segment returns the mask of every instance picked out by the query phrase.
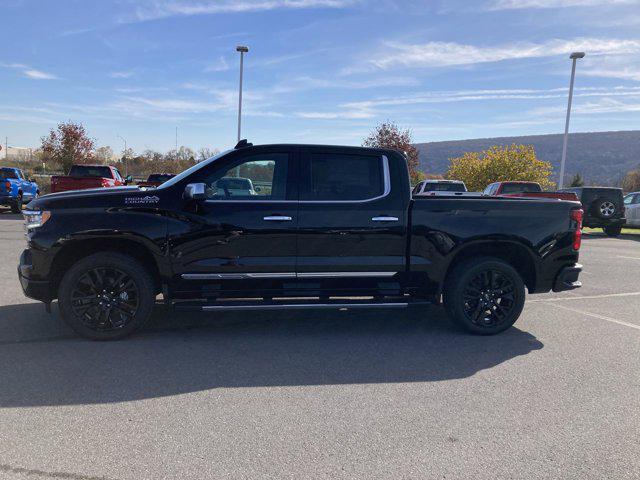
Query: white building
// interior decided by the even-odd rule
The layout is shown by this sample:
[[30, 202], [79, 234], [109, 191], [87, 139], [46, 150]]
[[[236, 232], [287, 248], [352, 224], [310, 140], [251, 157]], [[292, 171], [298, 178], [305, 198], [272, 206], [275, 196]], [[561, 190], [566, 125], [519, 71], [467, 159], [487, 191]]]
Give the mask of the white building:
[[27, 147], [22, 147], [8, 146], [2, 145], [2, 149], [0, 151], [0, 159], [6, 160], [8, 156], [12, 160], [20, 160], [24, 161], [32, 159], [36, 149]]

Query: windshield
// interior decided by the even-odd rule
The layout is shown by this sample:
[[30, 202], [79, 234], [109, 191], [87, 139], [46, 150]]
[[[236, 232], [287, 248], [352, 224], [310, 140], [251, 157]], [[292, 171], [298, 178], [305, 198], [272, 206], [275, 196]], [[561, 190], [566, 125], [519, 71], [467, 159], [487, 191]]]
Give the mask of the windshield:
[[106, 166], [93, 166], [75, 165], [71, 167], [69, 172], [69, 176], [80, 177], [112, 178], [112, 174], [110, 168]]
[[203, 167], [220, 158], [232, 151], [233, 150], [226, 150], [208, 159], [198, 163], [185, 170], [169, 180], [160, 185], [157, 189], [162, 189], [170, 187], [181, 181], [190, 175]]
[[14, 169], [3, 168], [1, 169], [0, 170], [0, 177], [2, 177], [8, 179], [17, 179], [18, 177]]
[[466, 192], [466, 188], [464, 184], [455, 182], [450, 183], [432, 182], [427, 182], [424, 187], [424, 191], [435, 191], [458, 192]]
[[149, 182], [157, 182], [161, 183], [166, 181], [174, 177], [176, 175], [170, 174], [150, 174], [147, 180]]
[[531, 193], [536, 192], [542, 192], [540, 185], [533, 183], [514, 183], [512, 184], [504, 184], [501, 191], [501, 194]]

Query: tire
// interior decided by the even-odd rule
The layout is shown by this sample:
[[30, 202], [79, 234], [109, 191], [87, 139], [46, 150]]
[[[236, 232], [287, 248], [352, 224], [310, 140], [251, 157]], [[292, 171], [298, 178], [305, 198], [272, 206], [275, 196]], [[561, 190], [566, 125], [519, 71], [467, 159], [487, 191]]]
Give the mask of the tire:
[[445, 308], [451, 320], [472, 333], [482, 335], [493, 335], [504, 331], [511, 327], [519, 317], [524, 306], [525, 294], [524, 283], [519, 273], [509, 264], [502, 260], [492, 257], [482, 257], [461, 262], [455, 266], [447, 278], [444, 290], [444, 302]]
[[23, 204], [23, 199], [22, 194], [18, 194], [18, 195], [14, 204], [12, 206], [11, 204], [11, 209], [12, 213], [18, 214], [21, 213]]
[[622, 226], [618, 225], [609, 225], [611, 226], [603, 227], [603, 229], [604, 233], [608, 236], [613, 237], [617, 237], [620, 235], [622, 230]]
[[598, 198], [593, 202], [592, 207], [592, 211], [594, 215], [602, 219], [607, 220], [613, 217], [619, 210], [619, 208], [615, 201], [610, 199], [604, 198]]
[[106, 252], [91, 255], [80, 260], [71, 267], [64, 275], [59, 286], [58, 295], [59, 306], [63, 319], [76, 333], [85, 338], [100, 341], [121, 339], [141, 328], [149, 321], [155, 302], [155, 289], [153, 280], [147, 269], [133, 257], [116, 253]]

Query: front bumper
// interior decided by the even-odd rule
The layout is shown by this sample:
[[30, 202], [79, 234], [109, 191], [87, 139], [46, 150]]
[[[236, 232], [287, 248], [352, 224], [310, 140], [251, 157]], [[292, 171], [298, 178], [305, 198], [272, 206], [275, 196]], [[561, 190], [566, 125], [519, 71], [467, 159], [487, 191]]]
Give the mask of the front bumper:
[[578, 278], [582, 270], [582, 265], [578, 263], [573, 265], [564, 267], [557, 276], [552, 291], [557, 292], [576, 289], [581, 287], [582, 285]]
[[18, 270], [18, 276], [23, 292], [27, 297], [47, 303], [51, 302], [53, 299], [51, 295], [50, 282], [46, 280], [34, 280], [31, 276], [32, 267], [31, 260], [31, 255], [29, 250], [24, 250], [21, 255]]

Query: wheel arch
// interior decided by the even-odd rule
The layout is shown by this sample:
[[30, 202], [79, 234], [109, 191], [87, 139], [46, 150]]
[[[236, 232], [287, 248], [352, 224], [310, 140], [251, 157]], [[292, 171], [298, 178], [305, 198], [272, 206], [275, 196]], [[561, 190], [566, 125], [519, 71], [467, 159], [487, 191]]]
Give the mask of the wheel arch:
[[535, 291], [536, 284], [538, 276], [533, 255], [530, 248], [519, 242], [511, 240], [488, 240], [476, 242], [463, 246], [456, 252], [447, 266], [444, 278], [445, 283], [455, 267], [459, 264], [471, 258], [482, 256], [494, 257], [502, 260], [511, 265], [521, 276], [529, 292]]
[[51, 288], [53, 297], [57, 297], [59, 285], [64, 275], [73, 264], [90, 255], [100, 252], [110, 252], [133, 257], [141, 263], [149, 272], [154, 280], [156, 293], [161, 290], [160, 269], [156, 258], [147, 246], [135, 240], [106, 237], [99, 238], [76, 240], [65, 243], [55, 256], [52, 262], [50, 271], [53, 272], [51, 279]]

